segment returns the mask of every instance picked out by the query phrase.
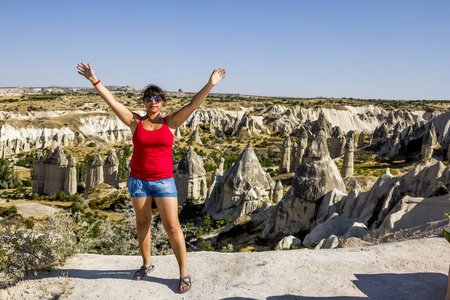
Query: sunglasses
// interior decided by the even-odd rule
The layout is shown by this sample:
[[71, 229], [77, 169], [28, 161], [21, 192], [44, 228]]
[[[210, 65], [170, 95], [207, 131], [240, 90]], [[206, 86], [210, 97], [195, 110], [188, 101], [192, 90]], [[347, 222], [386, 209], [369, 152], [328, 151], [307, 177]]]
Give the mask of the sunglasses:
[[144, 100], [148, 103], [152, 102], [152, 100], [157, 104], [161, 102], [162, 100], [163, 99], [159, 96], [155, 96], [153, 97], [145, 97]]

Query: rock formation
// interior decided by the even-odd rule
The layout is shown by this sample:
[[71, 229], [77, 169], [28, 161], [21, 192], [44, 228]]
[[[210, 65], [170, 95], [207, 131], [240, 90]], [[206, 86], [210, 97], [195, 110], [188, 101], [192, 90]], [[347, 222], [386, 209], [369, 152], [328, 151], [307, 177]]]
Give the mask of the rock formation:
[[45, 172], [44, 163], [44, 159], [41, 151], [37, 151], [35, 155], [34, 161], [33, 176], [33, 182], [32, 193], [42, 194], [44, 191]]
[[197, 126], [195, 130], [195, 131], [193, 139], [194, 142], [199, 144], [203, 144], [200, 138], [199, 131], [199, 127]]
[[103, 164], [103, 160], [99, 153], [95, 153], [89, 161], [88, 164], [86, 179], [86, 189], [87, 191], [91, 188], [96, 186], [104, 182]]
[[298, 161], [298, 164], [296, 169], [293, 170], [295, 171], [302, 162], [304, 154], [305, 151], [308, 145], [308, 134], [305, 129], [301, 134], [299, 140], [299, 142], [297, 150], [298, 151], [296, 157]]
[[437, 142], [437, 137], [435, 127], [433, 123], [431, 123], [423, 139], [421, 150], [421, 154], [423, 158], [431, 158], [433, 153], [433, 151], [436, 146]]
[[[356, 222], [355, 223], [355, 219], [344, 218], [340, 217], [336, 212], [325, 222], [315, 227], [304, 239], [303, 244], [306, 247], [310, 247], [315, 244], [319, 242], [323, 239], [326, 239], [333, 235], [339, 239], [340, 238], [354, 237], [361, 238], [366, 234], [367, 230], [366, 225]], [[329, 246], [325, 248], [335, 248]]]
[[273, 202], [273, 203], [277, 203], [282, 199], [283, 195], [283, 186], [281, 182], [281, 180], [279, 180], [279, 182], [278, 180], [274, 189]]
[[345, 147], [345, 151], [343, 161], [342, 172], [342, 177], [344, 178], [348, 177], [353, 176], [354, 168], [354, 154], [355, 146], [354, 133], [355, 132], [351, 131], [347, 133]]
[[386, 123], [384, 123], [382, 124], [376, 128], [374, 132], [371, 140], [371, 144], [379, 144], [386, 140], [389, 136], [389, 132], [388, 127]]
[[178, 197], [178, 201], [179, 205], [183, 205], [183, 204], [187, 198], [200, 199], [205, 199], [207, 195], [206, 172], [203, 166], [204, 164], [203, 160], [200, 156], [196, 154], [192, 146], [190, 146], [188, 150], [179, 163], [174, 175], [175, 182], [177, 187]]
[[294, 247], [296, 248], [300, 248], [302, 245], [302, 243], [300, 239], [295, 237], [295, 236], [292, 235], [290, 236], [285, 237], [278, 242], [275, 248], [277, 250], [286, 250], [290, 249]]
[[291, 171], [290, 167], [291, 165], [291, 157], [292, 143], [290, 137], [291, 136], [287, 136], [284, 141], [282, 145], [281, 154], [281, 160], [280, 164], [279, 171], [280, 174], [285, 173], [287, 173]]
[[57, 147], [54, 152], [49, 151], [47, 159], [44, 164], [44, 182], [43, 193], [48, 195], [52, 195], [57, 194], [64, 190], [64, 184], [65, 180], [66, 170], [68, 163], [67, 159], [61, 147]]
[[334, 189], [345, 192], [345, 186], [338, 169], [336, 165], [329, 155], [325, 133], [321, 131], [311, 144], [305, 151], [304, 159], [296, 171], [292, 186], [277, 205], [275, 210], [265, 223], [264, 236], [268, 236], [276, 233], [291, 234], [296, 233], [301, 230], [310, 230], [314, 225], [315, 212], [319, 205], [323, 196], [330, 191]]
[[77, 186], [76, 165], [76, 158], [72, 157], [70, 161], [68, 163], [65, 174], [64, 183], [64, 193], [67, 195], [73, 195], [77, 193]]
[[177, 138], [182, 138], [181, 132], [179, 126], [175, 131], [174, 136]]
[[116, 151], [113, 149], [104, 162], [103, 169], [104, 182], [116, 188], [119, 188], [119, 160], [117, 156]]
[[450, 211], [450, 195], [448, 194], [429, 198], [404, 196], [390, 212], [389, 214], [377, 230], [379, 233], [383, 234], [389, 232], [394, 232], [411, 228], [425, 224], [432, 221], [442, 220], [444, 211]]
[[[270, 188], [273, 184], [273, 180], [263, 169], [260, 164], [251, 144], [249, 144], [239, 156], [233, 166], [226, 170], [221, 178], [220, 175], [215, 177], [216, 182], [212, 181], [216, 188], [208, 190], [208, 198], [206, 199], [204, 212], [208, 214], [215, 219], [227, 218], [231, 215], [233, 220], [246, 215], [253, 211], [259, 206], [264, 203], [272, 203], [269, 194], [271, 193]], [[220, 182], [216, 181], [220, 179]]]
[[339, 157], [344, 154], [345, 140], [344, 134], [340, 128], [341, 127], [335, 126], [332, 130], [332, 135], [330, 151], [330, 157], [333, 159]]

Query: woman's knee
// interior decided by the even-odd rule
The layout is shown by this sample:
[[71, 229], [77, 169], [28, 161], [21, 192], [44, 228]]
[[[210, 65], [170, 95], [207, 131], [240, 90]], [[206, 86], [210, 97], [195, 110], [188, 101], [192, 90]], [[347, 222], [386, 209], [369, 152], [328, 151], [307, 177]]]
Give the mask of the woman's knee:
[[136, 226], [139, 228], [146, 228], [150, 227], [151, 223], [151, 218], [145, 217], [147, 218], [142, 217], [140, 218], [136, 218]]
[[172, 235], [172, 236], [175, 235], [182, 234], [182, 231], [179, 222], [172, 222], [174, 223], [169, 223], [165, 224], [164, 228], [166, 232], [169, 236]]

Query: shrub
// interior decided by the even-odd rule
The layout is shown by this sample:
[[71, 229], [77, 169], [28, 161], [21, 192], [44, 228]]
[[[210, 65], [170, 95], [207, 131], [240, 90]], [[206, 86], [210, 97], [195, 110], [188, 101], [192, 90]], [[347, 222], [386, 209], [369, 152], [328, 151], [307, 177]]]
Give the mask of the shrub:
[[39, 230], [33, 229], [21, 229], [20, 225], [8, 222], [3, 220], [1, 225], [3, 230], [0, 236], [0, 271], [3, 271], [8, 279], [13, 282], [21, 279], [27, 274], [33, 271], [45, 269], [62, 262], [68, 257], [77, 252], [83, 252], [90, 247], [90, 242], [85, 233], [89, 228], [73, 221], [69, 216], [62, 214], [57, 214], [50, 217], [44, 222], [33, 228], [39, 228]]
[[86, 146], [91, 147], [96, 147], [96, 143], [95, 142], [91, 142]]
[[0, 207], [0, 217], [4, 217], [3, 218], [17, 215], [17, 210], [16, 206], [11, 206], [7, 207]]
[[359, 157], [362, 162], [367, 162], [371, 160], [371, 156], [367, 154], [363, 154]]
[[216, 168], [216, 166], [212, 164], [208, 163], [207, 162], [204, 166], [206, 172], [210, 172], [215, 170]]
[[200, 240], [198, 251], [213, 251], [215, 250], [212, 246], [210, 241], [209, 240], [207, 241], [202, 240], [201, 242]]

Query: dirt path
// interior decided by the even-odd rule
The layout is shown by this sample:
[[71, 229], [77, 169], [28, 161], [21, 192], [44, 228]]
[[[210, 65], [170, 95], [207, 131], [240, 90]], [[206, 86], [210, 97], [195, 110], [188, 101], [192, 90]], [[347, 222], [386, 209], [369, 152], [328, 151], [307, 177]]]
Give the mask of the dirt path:
[[0, 299], [58, 299], [60, 294], [62, 299], [193, 299], [299, 299], [303, 300], [324, 299], [345, 300], [354, 299], [403, 299], [438, 300], [444, 298], [447, 285], [447, 274], [450, 263], [450, 244], [442, 238], [428, 238], [368, 247], [328, 250], [299, 250], [244, 253], [197, 252], [188, 254], [190, 270], [193, 280], [193, 287], [189, 293], [182, 295], [176, 294], [178, 270], [174, 256], [161, 256], [152, 258], [156, 270], [143, 281], [135, 281], [131, 279], [134, 272], [140, 265], [141, 259], [135, 256], [114, 256], [83, 254], [69, 260], [67, 264], [49, 272], [44, 272], [28, 278], [10, 289], [12, 298], [4, 290], [0, 292]]

